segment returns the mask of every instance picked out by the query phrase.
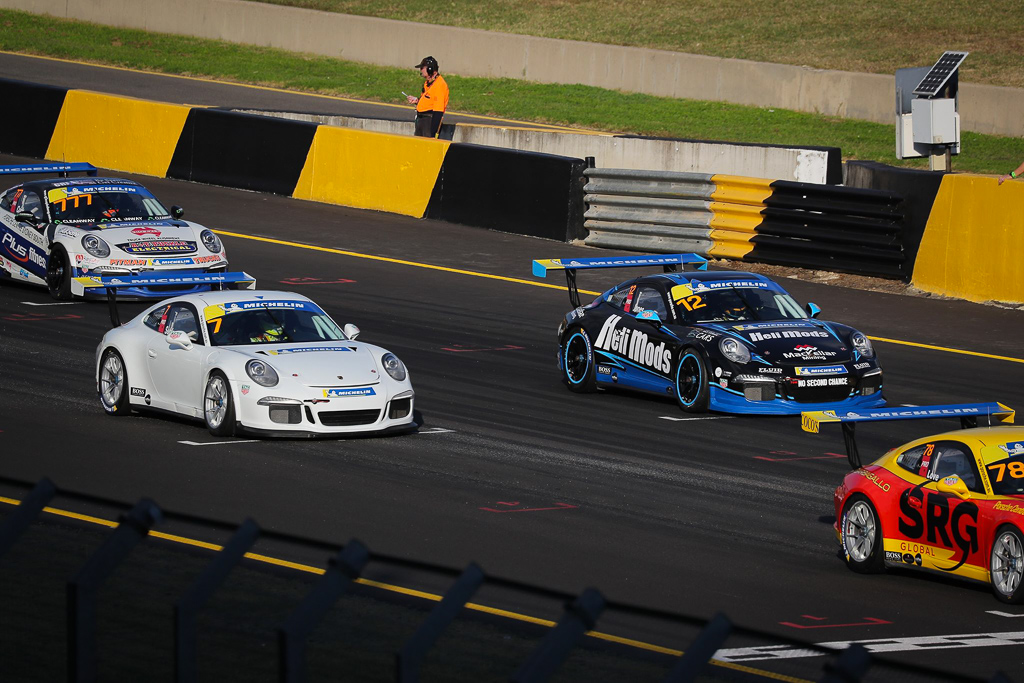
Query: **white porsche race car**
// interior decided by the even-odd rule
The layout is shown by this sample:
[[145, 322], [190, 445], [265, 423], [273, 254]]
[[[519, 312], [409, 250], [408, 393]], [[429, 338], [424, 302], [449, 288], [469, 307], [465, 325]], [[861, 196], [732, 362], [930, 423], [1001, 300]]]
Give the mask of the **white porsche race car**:
[[[173, 271], [178, 274], [215, 273], [227, 270], [228, 261], [220, 238], [204, 226], [181, 219], [184, 211], [177, 206], [168, 210], [144, 186], [126, 179], [89, 177], [83, 178], [51, 178], [23, 183], [0, 193], [0, 275], [24, 282], [47, 286], [52, 297], [59, 300], [88, 295], [80, 277], [125, 276]], [[120, 295], [136, 298], [159, 298], [207, 290], [209, 285], [197, 284], [186, 287], [163, 285], [123, 288]], [[51, 164], [36, 166], [0, 166], [0, 174], [28, 174], [95, 169], [89, 164]]]
[[129, 322], [106, 332], [96, 351], [96, 386], [105, 412], [116, 416], [130, 413], [132, 409], [154, 409], [202, 419], [211, 433], [222, 437], [245, 431], [259, 436], [310, 437], [362, 432], [406, 431], [415, 428], [413, 416], [414, 392], [406, 367], [391, 351], [355, 340], [360, 330], [350, 323], [342, 329], [309, 298], [289, 292], [253, 290], [249, 291], [214, 291], [171, 298], [149, 308]]

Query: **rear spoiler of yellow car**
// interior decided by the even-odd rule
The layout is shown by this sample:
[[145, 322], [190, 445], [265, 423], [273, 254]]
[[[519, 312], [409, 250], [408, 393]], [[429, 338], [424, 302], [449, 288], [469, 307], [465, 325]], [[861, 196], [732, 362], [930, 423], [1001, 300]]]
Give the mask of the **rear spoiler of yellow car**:
[[855, 427], [857, 422], [865, 422], [949, 418], [959, 418], [962, 428], [976, 427], [979, 423], [979, 417], [986, 418], [989, 426], [995, 421], [1013, 424], [1015, 410], [997, 402], [988, 403], [958, 404], [866, 409], [843, 411], [834, 410], [805, 412], [801, 414], [803, 431], [814, 433], [818, 433], [822, 424], [837, 423], [841, 426], [849, 462], [854, 470], [862, 466], [855, 438]]

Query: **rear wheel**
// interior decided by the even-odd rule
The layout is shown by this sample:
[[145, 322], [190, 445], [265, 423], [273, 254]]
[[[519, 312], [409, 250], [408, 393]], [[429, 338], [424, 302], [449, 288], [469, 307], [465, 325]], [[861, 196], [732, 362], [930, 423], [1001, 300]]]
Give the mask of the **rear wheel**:
[[867, 497], [861, 494], [853, 494], [848, 501], [843, 512], [840, 529], [844, 553], [849, 567], [854, 571], [860, 573], [877, 573], [883, 570], [883, 555], [882, 551], [883, 537], [876, 510]]
[[1024, 541], [1020, 532], [1012, 526], [1003, 526], [998, 531], [995, 537], [990, 558], [990, 570], [992, 587], [996, 597], [1003, 602], [1013, 604], [1024, 602], [1024, 591], [1021, 587], [1024, 574]]
[[114, 416], [120, 416], [130, 414], [128, 383], [127, 374], [122, 356], [114, 349], [108, 347], [101, 357], [99, 374], [98, 391], [102, 406], [107, 413]]
[[594, 391], [596, 387], [594, 356], [591, 344], [586, 331], [578, 327], [566, 331], [562, 348], [562, 370], [563, 380], [570, 390], [579, 393], [588, 393]]
[[686, 412], [703, 412], [707, 410], [709, 397], [708, 378], [705, 364], [697, 350], [691, 347], [682, 350], [676, 366], [675, 381], [675, 397], [681, 409]]
[[234, 436], [235, 430], [235, 418], [233, 404], [229, 385], [225, 376], [219, 372], [214, 371], [209, 377], [204, 394], [204, 419], [209, 432], [216, 436]]
[[53, 248], [47, 263], [46, 282], [50, 295], [57, 300], [68, 300], [72, 299], [71, 286], [72, 271], [68, 255], [63, 246], [58, 245]]

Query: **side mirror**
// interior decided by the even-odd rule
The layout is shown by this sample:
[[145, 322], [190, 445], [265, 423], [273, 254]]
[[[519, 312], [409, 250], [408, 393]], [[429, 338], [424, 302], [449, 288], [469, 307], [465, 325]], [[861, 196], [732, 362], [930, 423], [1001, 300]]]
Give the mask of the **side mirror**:
[[957, 475], [953, 475], [937, 481], [936, 486], [937, 491], [955, 495], [963, 500], [969, 499], [971, 495], [964, 481]]
[[351, 340], [355, 340], [359, 335], [361, 331], [356, 325], [349, 323], [344, 326], [343, 331], [346, 336]]
[[806, 306], [806, 311], [809, 318], [815, 318], [821, 313], [821, 308], [817, 304], [813, 303], [808, 303]]
[[38, 220], [31, 212], [24, 211], [16, 213], [15, 218], [18, 222], [28, 223], [34, 225], [38, 225]]
[[658, 313], [652, 310], [645, 310], [636, 314], [636, 319], [653, 324], [656, 327], [662, 327], [662, 322]]
[[193, 347], [192, 341], [186, 332], [179, 330], [175, 331], [172, 331], [167, 334], [167, 342], [170, 348], [179, 348], [187, 351]]
[[184, 215], [184, 209], [179, 206], [175, 205], [171, 207], [171, 214], [173, 218], [177, 219], [181, 219]]

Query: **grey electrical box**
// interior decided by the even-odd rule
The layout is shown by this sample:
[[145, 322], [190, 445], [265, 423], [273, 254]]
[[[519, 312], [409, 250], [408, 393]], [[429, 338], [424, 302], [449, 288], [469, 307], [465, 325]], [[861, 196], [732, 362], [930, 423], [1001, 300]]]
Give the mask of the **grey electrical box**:
[[[896, 158], [930, 157], [930, 167], [936, 170], [948, 170], [949, 156], [960, 152], [960, 123], [958, 111], [959, 98], [958, 87], [958, 70], [968, 53], [956, 51], [946, 51], [932, 67], [916, 67], [897, 70], [895, 74]], [[942, 162], [942, 155], [947, 159]]]
[[913, 142], [934, 145], [953, 145], [959, 142], [959, 132], [957, 124], [958, 115], [956, 111], [955, 100], [951, 99], [914, 99], [912, 105]]

